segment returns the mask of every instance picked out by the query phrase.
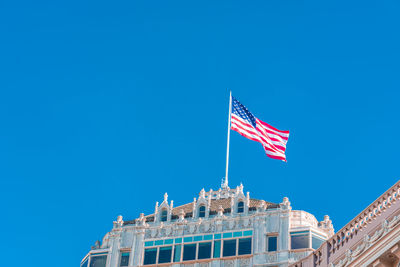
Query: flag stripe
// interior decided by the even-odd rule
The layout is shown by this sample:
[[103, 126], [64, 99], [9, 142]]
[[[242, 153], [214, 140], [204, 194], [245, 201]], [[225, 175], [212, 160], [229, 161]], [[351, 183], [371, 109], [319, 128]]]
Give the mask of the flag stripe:
[[278, 132], [276, 133], [281, 134], [287, 137], [289, 136], [289, 131], [285, 131], [279, 130], [272, 126], [260, 120], [259, 120], [265, 127], [269, 128], [273, 131]]
[[246, 123], [244, 123], [240, 121], [241, 119], [237, 120], [232, 120], [232, 129], [237, 131], [242, 134], [241, 135], [246, 137], [254, 141], [260, 142], [263, 146], [265, 149], [269, 149], [270, 151], [283, 154], [285, 152], [281, 150], [283, 149], [279, 149], [271, 143], [266, 140], [265, 140], [264, 136], [260, 135], [254, 128], [250, 128], [242, 125]]
[[277, 145], [271, 145], [270, 143], [260, 136], [256, 134], [250, 132], [242, 128], [236, 124], [232, 124], [232, 129], [239, 132], [241, 135], [246, 137], [254, 141], [260, 142], [266, 150], [267, 148], [273, 152], [284, 154], [284, 149], [281, 147]]
[[251, 140], [256, 141], [261, 143], [264, 149], [267, 156], [271, 158], [286, 161], [285, 151], [287, 142], [289, 137], [289, 131], [285, 131], [279, 130], [255, 117], [249, 110], [238, 101], [232, 97], [231, 129], [237, 131], [241, 135]]
[[259, 128], [257, 123], [257, 128], [255, 129], [240, 118], [235, 115], [232, 115], [232, 119], [231, 122], [237, 124], [238, 127], [244, 129], [242, 130], [248, 131], [255, 135], [258, 135], [258, 138], [260, 138], [265, 142], [269, 142], [273, 145], [279, 146], [282, 147], [278, 150], [282, 150], [284, 151], [286, 146], [286, 142], [283, 141], [278, 139], [273, 138], [273, 137], [263, 133], [260, 134], [259, 131], [264, 131]]

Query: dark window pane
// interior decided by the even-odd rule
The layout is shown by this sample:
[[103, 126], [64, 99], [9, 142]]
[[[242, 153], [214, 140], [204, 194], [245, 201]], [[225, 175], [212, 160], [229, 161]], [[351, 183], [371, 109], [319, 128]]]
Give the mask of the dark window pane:
[[168, 211], [165, 209], [163, 209], [161, 213], [161, 221], [167, 221], [167, 219]]
[[277, 251], [277, 236], [270, 236], [268, 237], [267, 238], [267, 251], [271, 252], [276, 251]]
[[181, 260], [181, 245], [175, 245], [174, 254], [174, 262], [180, 262]]
[[88, 259], [86, 259], [81, 265], [81, 267], [87, 267], [88, 263]]
[[172, 250], [172, 246], [167, 246], [169, 247], [160, 247], [159, 252], [159, 256], [158, 263], [167, 263], [171, 262]]
[[304, 234], [302, 235], [291, 235], [291, 249], [296, 249], [307, 248], [311, 247], [309, 245], [309, 236], [308, 234]]
[[238, 207], [237, 212], [239, 213], [243, 213], [244, 211], [244, 201], [243, 203], [242, 201], [238, 203]]
[[244, 255], [251, 254], [252, 239], [250, 238], [242, 238], [244, 239], [239, 239], [239, 242], [238, 255]]
[[211, 258], [211, 242], [206, 242], [208, 243], [199, 243], [198, 254], [198, 259], [207, 259]]
[[196, 256], [196, 244], [186, 244], [188, 245], [184, 245], [183, 257], [183, 261], [194, 260], [195, 260]]
[[145, 249], [144, 258], [144, 263], [142, 264], [146, 265], [150, 264], [154, 264], [156, 263], [157, 249], [158, 248], [152, 248], [150, 249]]
[[314, 236], [312, 236], [312, 248], [314, 249], [318, 249], [322, 244], [325, 240], [319, 238]]
[[130, 253], [122, 253], [121, 255], [120, 266], [128, 266], [129, 264], [129, 259]]
[[234, 240], [224, 240], [223, 247], [223, 257], [231, 256], [235, 256], [236, 254], [236, 239], [232, 239]]
[[221, 242], [220, 240], [218, 241], [214, 241], [214, 249], [213, 258], [219, 258], [221, 255]]
[[105, 255], [103, 256], [92, 256], [90, 260], [90, 267], [104, 267], [106, 266], [107, 256]]
[[201, 206], [199, 209], [199, 217], [205, 217], [205, 206]]

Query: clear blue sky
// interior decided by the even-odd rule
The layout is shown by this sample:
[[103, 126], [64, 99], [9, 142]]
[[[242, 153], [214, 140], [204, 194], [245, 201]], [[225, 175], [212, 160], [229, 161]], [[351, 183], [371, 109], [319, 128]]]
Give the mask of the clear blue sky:
[[152, 213], [156, 201], [161, 201], [166, 191], [177, 206], [192, 201], [201, 189], [218, 189], [224, 175], [228, 100], [228, 89], [260, 119], [291, 133], [287, 147], [287, 164], [265, 156], [261, 145], [231, 132], [230, 183], [232, 188], [242, 182], [252, 197], [279, 203], [287, 195], [295, 208], [310, 211], [321, 221], [326, 213], [330, 215], [337, 230], [399, 179], [400, 22], [398, 1], [222, 1], [146, 1], [1, 1], [0, 6], [0, 187], [2, 243], [2, 266], [76, 267], [94, 243], [112, 228], [112, 222], [121, 213], [125, 219], [137, 218], [141, 212]]

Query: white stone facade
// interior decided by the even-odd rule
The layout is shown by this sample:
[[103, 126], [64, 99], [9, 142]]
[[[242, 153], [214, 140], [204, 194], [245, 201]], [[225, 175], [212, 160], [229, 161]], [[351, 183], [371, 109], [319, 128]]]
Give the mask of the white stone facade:
[[160, 205], [156, 203], [154, 214], [146, 216], [142, 213], [137, 220], [124, 222], [122, 216], [118, 216], [111, 231], [105, 235], [101, 243], [97, 243], [81, 262], [81, 267], [111, 267], [128, 266], [132, 267], [143, 266], [202, 267], [287, 266], [309, 255], [325, 240], [331, 237], [334, 233], [332, 224], [327, 215], [322, 222], [318, 222], [314, 216], [304, 211], [292, 211], [290, 201], [285, 197], [280, 205], [261, 200], [251, 199], [249, 193], [244, 194], [242, 184], [234, 189], [225, 186], [217, 191], [200, 191], [198, 199], [194, 199], [191, 203], [174, 208], [173, 201], [168, 202], [168, 195], [164, 194], [164, 200]]

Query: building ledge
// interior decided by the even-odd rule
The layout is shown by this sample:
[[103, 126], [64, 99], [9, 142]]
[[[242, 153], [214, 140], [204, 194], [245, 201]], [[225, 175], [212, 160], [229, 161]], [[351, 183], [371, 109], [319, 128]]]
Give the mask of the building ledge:
[[217, 258], [207, 259], [196, 260], [186, 261], [177, 262], [165, 263], [156, 264], [146, 265], [140, 265], [140, 267], [164, 267], [171, 266], [175, 264], [191, 264], [202, 263], [206, 263], [218, 260], [220, 261], [221, 260], [225, 261], [226, 260], [230, 260], [245, 259], [253, 257], [252, 253], [247, 255], [245, 255], [226, 257]]

